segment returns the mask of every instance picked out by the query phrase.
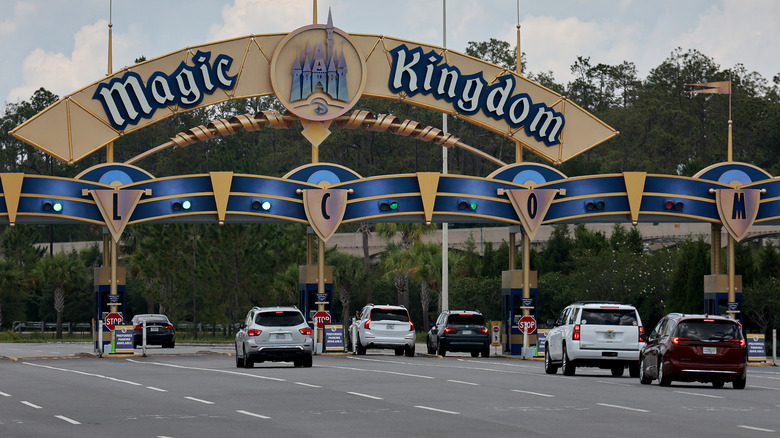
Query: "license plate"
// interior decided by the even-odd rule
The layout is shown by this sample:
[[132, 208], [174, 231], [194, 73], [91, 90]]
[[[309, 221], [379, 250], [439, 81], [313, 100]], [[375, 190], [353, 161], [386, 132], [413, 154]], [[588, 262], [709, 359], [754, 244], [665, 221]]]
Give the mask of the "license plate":
[[717, 347], [703, 347], [703, 354], [717, 354]]
[[157, 327], [153, 327], [149, 328], [150, 333], [151, 332], [155, 332], [159, 331], [159, 328]]
[[465, 335], [469, 335], [473, 333], [472, 332], [471, 330], [463, 330], [463, 334]]
[[387, 330], [393, 330], [394, 328], [394, 324], [387, 324], [386, 327]]
[[282, 340], [286, 339], [286, 335], [284, 334], [276, 334], [275, 337], [276, 340]]

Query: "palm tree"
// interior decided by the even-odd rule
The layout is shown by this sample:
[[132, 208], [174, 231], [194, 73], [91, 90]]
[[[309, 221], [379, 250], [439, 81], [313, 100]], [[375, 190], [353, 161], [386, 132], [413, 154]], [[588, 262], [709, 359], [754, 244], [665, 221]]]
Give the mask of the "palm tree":
[[2, 327], [3, 319], [3, 304], [13, 293], [21, 293], [21, 289], [19, 283], [19, 270], [14, 262], [0, 259], [0, 327]]
[[52, 287], [54, 294], [54, 308], [57, 314], [56, 327], [56, 339], [62, 339], [62, 322], [65, 303], [65, 294], [73, 291], [82, 285], [86, 278], [86, 267], [80, 262], [77, 253], [59, 253], [57, 255], [43, 258], [35, 265], [32, 271], [32, 280], [38, 286], [48, 285]]
[[[388, 273], [393, 275], [393, 282], [397, 290], [398, 296], [398, 304], [409, 307], [409, 284], [408, 284], [410, 268], [407, 261], [403, 255], [416, 243], [421, 242], [422, 236], [436, 230], [436, 225], [425, 225], [417, 223], [379, 223], [375, 227], [380, 236], [385, 239], [388, 243], [382, 263]], [[400, 242], [396, 243], [391, 240], [396, 237], [400, 237]]]
[[422, 308], [423, 326], [426, 329], [429, 325], [429, 308], [431, 293], [439, 290], [440, 283], [442, 276], [441, 268], [442, 264], [441, 249], [440, 244], [432, 242], [428, 243], [419, 242], [413, 246], [406, 255], [410, 259], [409, 264], [412, 266], [411, 273], [414, 279], [420, 283], [420, 299]]

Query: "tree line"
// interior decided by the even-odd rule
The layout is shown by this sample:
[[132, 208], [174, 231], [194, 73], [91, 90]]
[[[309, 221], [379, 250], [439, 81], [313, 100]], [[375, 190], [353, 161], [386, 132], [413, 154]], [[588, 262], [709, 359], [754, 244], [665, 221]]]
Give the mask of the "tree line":
[[[622, 132], [619, 136], [559, 166], [569, 176], [630, 171], [688, 175], [726, 159], [728, 97], [715, 95], [691, 95], [684, 84], [731, 79], [735, 160], [754, 164], [773, 174], [780, 173], [780, 74], [768, 80], [740, 65], [724, 69], [699, 51], [676, 49], [642, 80], [632, 62], [609, 66], [579, 56], [570, 67], [577, 78], [566, 84], [558, 83], [551, 72], [524, 72], [529, 78], [565, 96]], [[177, 322], [231, 323], [241, 320], [251, 305], [297, 304], [298, 266], [306, 263], [306, 229], [297, 224], [167, 224], [141, 224], [126, 228], [120, 247], [121, 265], [127, 268], [128, 314], [163, 311]], [[708, 243], [690, 238], [660, 250], [648, 250], [637, 230], [617, 224], [610, 236], [577, 226], [557, 225], [548, 244], [531, 252], [532, 269], [538, 271], [539, 319], [544, 323], [570, 302], [579, 299], [609, 299], [635, 303], [648, 326], [668, 311], [702, 311], [703, 277], [710, 271]], [[101, 227], [86, 225], [0, 227], [0, 328], [7, 329], [13, 320], [88, 321], [93, 317], [93, 269], [103, 263], [99, 244], [80, 251], [49, 256], [39, 244], [103, 240]], [[326, 263], [334, 267], [334, 317], [345, 320], [367, 302], [407, 304], [417, 327], [425, 329], [440, 309], [441, 247], [420, 239], [431, 228], [416, 224], [343, 224], [339, 231], [385, 236], [388, 245], [378, 257], [354, 257], [334, 249], [326, 252]], [[258, 132], [245, 132], [159, 153], [136, 163], [157, 177], [218, 171], [279, 176], [311, 160], [311, 147], [295, 126], [288, 130], [267, 128]], [[339, 163], [365, 176], [441, 170], [441, 147], [390, 134], [336, 129], [320, 148], [320, 161]], [[501, 271], [508, 269], [508, 243], [478, 251], [474, 242], [463, 250], [450, 252], [449, 308], [480, 309], [489, 319], [501, 319]], [[29, 100], [7, 104], [0, 120], [0, 171], [72, 177], [87, 168], [106, 161], [100, 151], [69, 167], [10, 136], [7, 132], [58, 100], [53, 93], [39, 88]], [[746, 242], [737, 245], [737, 274], [743, 275], [745, 321], [749, 328], [764, 331], [778, 324], [780, 257], [772, 243]], [[124, 136], [115, 142], [115, 161], [123, 161], [164, 142], [176, 133], [219, 119], [269, 109], [283, 110], [272, 96], [235, 101], [176, 115], [145, 129]], [[456, 118], [449, 125], [450, 133], [506, 162], [514, 162], [514, 143]], [[376, 114], [391, 114], [435, 127], [441, 123], [441, 114], [393, 101], [365, 98], [357, 105]], [[507, 43], [492, 40], [468, 45], [467, 53], [514, 70], [514, 54]], [[487, 176], [496, 166], [461, 150], [450, 150], [448, 167], [451, 173]], [[525, 161], [540, 161], [526, 152]]]

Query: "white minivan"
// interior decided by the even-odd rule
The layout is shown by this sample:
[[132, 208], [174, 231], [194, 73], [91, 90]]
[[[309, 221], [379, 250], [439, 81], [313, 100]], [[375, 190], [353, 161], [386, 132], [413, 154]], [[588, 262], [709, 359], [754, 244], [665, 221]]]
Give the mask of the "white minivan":
[[644, 331], [638, 311], [632, 305], [609, 302], [594, 302], [588, 301], [574, 303], [566, 307], [555, 321], [548, 321], [553, 327], [547, 334], [545, 345], [545, 371], [549, 374], [557, 373], [558, 368], [562, 368], [564, 375], [574, 375], [576, 367], [594, 367], [610, 369], [613, 376], [622, 376], [627, 366], [631, 377], [639, 377], [639, 353], [644, 345]]

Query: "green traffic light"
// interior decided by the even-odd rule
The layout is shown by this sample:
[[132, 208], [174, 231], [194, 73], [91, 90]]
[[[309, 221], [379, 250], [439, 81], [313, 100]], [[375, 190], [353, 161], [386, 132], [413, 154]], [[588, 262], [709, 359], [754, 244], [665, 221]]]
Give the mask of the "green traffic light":
[[469, 206], [470, 210], [475, 211], [476, 211], [477, 207], [477, 203], [473, 201], [472, 200], [469, 204]]
[[182, 202], [182, 208], [185, 210], [189, 210], [191, 207], [192, 206], [190, 201], [188, 200], [186, 200]]
[[389, 206], [391, 210], [397, 210], [399, 205], [398, 202], [394, 201], [392, 201]]
[[61, 212], [63, 208], [62, 204], [59, 202], [57, 202], [53, 204], [52, 209], [56, 212]]

